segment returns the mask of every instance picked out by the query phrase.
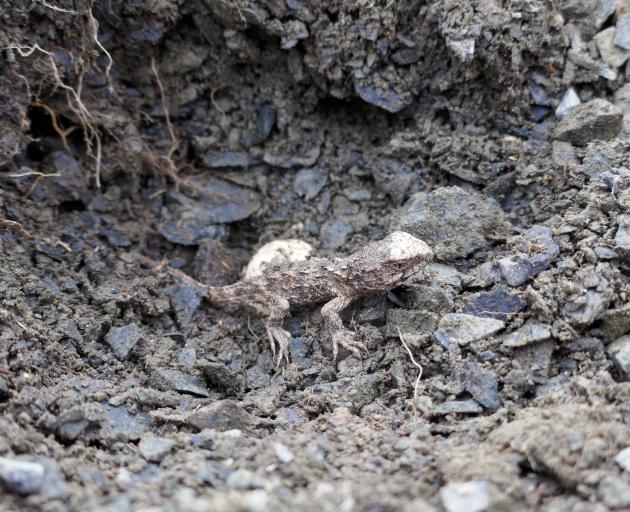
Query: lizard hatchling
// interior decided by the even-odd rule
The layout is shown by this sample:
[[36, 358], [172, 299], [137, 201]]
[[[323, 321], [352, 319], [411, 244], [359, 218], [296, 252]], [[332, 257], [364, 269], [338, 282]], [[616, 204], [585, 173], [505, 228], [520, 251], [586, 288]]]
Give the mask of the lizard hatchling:
[[[422, 269], [433, 258], [433, 252], [425, 242], [405, 232], [395, 231], [379, 241], [371, 242], [350, 256], [339, 258], [313, 258], [281, 266], [272, 266], [264, 269], [261, 275], [229, 285], [218, 287], [202, 285], [209, 300], [212, 304], [247, 306], [267, 312], [266, 329], [274, 353], [278, 355], [278, 364], [283, 358], [288, 360], [288, 350], [291, 334], [283, 328], [283, 321], [289, 313], [291, 306], [322, 302], [326, 302], [321, 311], [326, 326], [331, 336], [333, 347], [333, 356], [336, 360], [339, 345], [358, 355], [361, 350], [367, 350], [363, 343], [355, 339], [355, 334], [344, 327], [339, 314], [356, 299], [375, 292], [391, 290]], [[172, 272], [181, 277], [180, 272]]]

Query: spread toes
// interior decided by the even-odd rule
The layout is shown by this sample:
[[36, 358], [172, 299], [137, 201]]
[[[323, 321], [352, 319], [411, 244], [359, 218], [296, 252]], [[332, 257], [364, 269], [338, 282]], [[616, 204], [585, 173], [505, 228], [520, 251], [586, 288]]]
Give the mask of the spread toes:
[[[272, 351], [275, 357], [277, 352], [276, 367], [278, 367], [283, 359], [288, 363], [289, 344], [291, 339], [290, 333], [281, 327], [267, 327], [267, 331], [271, 344]], [[275, 350], [277, 345], [277, 351]]]
[[353, 332], [346, 330], [340, 330], [332, 333], [333, 351], [333, 359], [336, 361], [339, 347], [340, 346], [344, 347], [355, 355], [359, 357], [361, 356], [361, 351], [367, 352], [367, 348], [362, 342], [355, 339], [355, 335]]

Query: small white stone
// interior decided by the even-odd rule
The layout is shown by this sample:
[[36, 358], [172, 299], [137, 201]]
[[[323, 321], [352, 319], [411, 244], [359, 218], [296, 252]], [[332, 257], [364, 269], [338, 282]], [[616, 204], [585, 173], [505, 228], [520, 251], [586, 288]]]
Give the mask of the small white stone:
[[457, 56], [460, 61], [464, 62], [468, 62], [472, 60], [474, 56], [475, 48], [475, 38], [464, 38], [466, 39], [456, 40], [447, 39], [447, 44], [450, 50]]
[[440, 489], [439, 494], [443, 505], [447, 512], [482, 512], [488, 509], [491, 504], [491, 496], [489, 483], [485, 481], [471, 481], [469, 482], [457, 482], [446, 485]]
[[284, 445], [280, 443], [276, 443], [274, 446], [274, 450], [277, 457], [281, 462], [287, 464], [293, 461], [294, 457], [293, 453]]
[[618, 453], [615, 457], [615, 461], [625, 472], [630, 472], [630, 447], [628, 447]]
[[558, 119], [562, 119], [566, 114], [570, 110], [576, 106], [580, 105], [581, 101], [578, 94], [574, 87], [569, 87], [565, 93], [560, 103], [555, 110], [555, 114]]
[[122, 491], [129, 489], [133, 481], [133, 477], [129, 470], [125, 468], [121, 468], [115, 478], [115, 482], [118, 488]]
[[244, 278], [249, 279], [259, 276], [263, 273], [265, 266], [271, 265], [291, 263], [308, 259], [314, 248], [309, 244], [301, 240], [293, 239], [287, 240], [276, 240], [263, 245], [253, 256], [246, 268]]

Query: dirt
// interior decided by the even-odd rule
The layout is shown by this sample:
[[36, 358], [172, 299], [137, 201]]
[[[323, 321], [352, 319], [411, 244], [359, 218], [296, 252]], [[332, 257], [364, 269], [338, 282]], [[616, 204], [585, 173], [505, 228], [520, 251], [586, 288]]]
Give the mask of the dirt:
[[[629, 69], [623, 35], [630, 27], [628, 2], [513, 0], [376, 2], [279, 0], [109, 1], [0, 1], [0, 510], [130, 510], [233, 511], [237, 510], [604, 511], [630, 508], [630, 336], [630, 158]], [[311, 244], [319, 256], [345, 255], [395, 229], [404, 229], [431, 244], [437, 257], [427, 270], [386, 296], [371, 297], [351, 306], [344, 317], [370, 349], [362, 360], [342, 350], [336, 362], [316, 304], [293, 312], [286, 325], [293, 336], [289, 365], [276, 369], [262, 319], [253, 311], [212, 306], [194, 285], [171, 277], [164, 264], [212, 285], [233, 283], [258, 249], [271, 240], [298, 239]], [[555, 110], [573, 86], [582, 105]], [[619, 44], [603, 46], [599, 34], [613, 27]]]

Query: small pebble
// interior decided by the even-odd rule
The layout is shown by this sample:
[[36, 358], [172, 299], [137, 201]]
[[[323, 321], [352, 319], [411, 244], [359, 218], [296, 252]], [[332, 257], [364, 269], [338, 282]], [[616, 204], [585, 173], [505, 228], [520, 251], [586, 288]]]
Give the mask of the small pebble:
[[284, 445], [280, 443], [276, 443], [274, 446], [274, 450], [277, 457], [282, 463], [287, 464], [293, 461], [294, 457], [293, 453]]
[[615, 462], [625, 471], [630, 473], [630, 447], [628, 447], [618, 453], [615, 457]]
[[565, 93], [560, 103], [556, 109], [555, 114], [558, 119], [562, 119], [566, 115], [568, 111], [582, 103], [574, 87], [569, 87]]
[[446, 485], [440, 489], [439, 493], [442, 504], [447, 512], [482, 512], [488, 510], [491, 505], [491, 496], [489, 483], [485, 481], [471, 481], [469, 482], [457, 482]]

